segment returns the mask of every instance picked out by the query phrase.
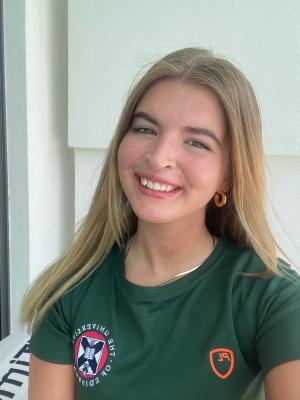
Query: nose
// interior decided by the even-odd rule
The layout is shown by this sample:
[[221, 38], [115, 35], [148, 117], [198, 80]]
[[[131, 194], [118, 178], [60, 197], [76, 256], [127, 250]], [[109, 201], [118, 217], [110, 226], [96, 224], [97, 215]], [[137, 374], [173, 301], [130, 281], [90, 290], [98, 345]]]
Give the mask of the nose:
[[170, 139], [161, 137], [154, 142], [149, 150], [146, 154], [145, 157], [149, 166], [153, 169], [172, 168], [176, 165], [176, 153], [175, 144]]

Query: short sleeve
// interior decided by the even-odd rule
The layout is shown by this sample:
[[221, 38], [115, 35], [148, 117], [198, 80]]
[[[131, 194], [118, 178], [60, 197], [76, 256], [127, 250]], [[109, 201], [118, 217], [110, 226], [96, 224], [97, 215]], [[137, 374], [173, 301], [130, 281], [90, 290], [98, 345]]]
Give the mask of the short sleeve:
[[29, 348], [30, 352], [37, 357], [45, 361], [61, 364], [73, 364], [73, 352], [71, 328], [67, 318], [68, 314], [68, 308], [62, 297], [52, 306], [44, 319], [33, 334], [30, 341]]
[[263, 376], [271, 369], [281, 364], [291, 361], [300, 360], [300, 279], [298, 273], [289, 271], [289, 277], [276, 277], [272, 279], [270, 284], [267, 285], [260, 300], [256, 340], [257, 357], [262, 369]]

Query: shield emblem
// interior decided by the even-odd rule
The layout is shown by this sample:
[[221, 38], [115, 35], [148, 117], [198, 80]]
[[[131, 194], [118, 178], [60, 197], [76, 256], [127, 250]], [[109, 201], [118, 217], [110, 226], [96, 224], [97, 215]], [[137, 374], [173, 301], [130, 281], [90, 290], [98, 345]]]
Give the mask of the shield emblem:
[[228, 378], [232, 372], [234, 367], [234, 355], [232, 350], [225, 348], [218, 348], [211, 350], [209, 355], [210, 359], [210, 363], [213, 371], [219, 378], [224, 379]]
[[77, 359], [77, 366], [80, 371], [84, 374], [92, 375], [96, 375], [101, 358], [103, 350], [105, 343], [105, 341], [97, 339], [82, 335], [80, 342], [78, 354]]

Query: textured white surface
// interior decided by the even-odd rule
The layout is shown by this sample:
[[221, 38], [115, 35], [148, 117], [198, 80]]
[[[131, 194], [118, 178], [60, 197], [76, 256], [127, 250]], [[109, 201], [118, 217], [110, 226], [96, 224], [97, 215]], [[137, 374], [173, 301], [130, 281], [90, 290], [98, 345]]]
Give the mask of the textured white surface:
[[269, 215], [272, 227], [276, 238], [284, 251], [294, 262], [300, 272], [300, 157], [268, 156], [267, 160], [269, 183], [269, 196], [273, 207], [269, 207]]
[[101, 2], [94, 0], [86, 0], [83, 7], [82, 0], [69, 1], [69, 143], [72, 147], [95, 148], [106, 148], [111, 137], [130, 83], [142, 66], [175, 49], [188, 46], [203, 46], [208, 47], [227, 57], [243, 70], [256, 89], [262, 111], [264, 123], [264, 140], [267, 154], [300, 155], [300, 2], [296, 0], [289, 0], [288, 4], [280, 0], [226, 1], [222, 0], [206, 1], [188, 0], [184, 2], [177, 0], [154, 1], [136, 0]]
[[85, 216], [87, 212], [98, 181], [100, 176], [105, 154], [105, 150], [97, 150], [75, 149], [75, 219], [76, 223], [80, 223], [80, 220]]

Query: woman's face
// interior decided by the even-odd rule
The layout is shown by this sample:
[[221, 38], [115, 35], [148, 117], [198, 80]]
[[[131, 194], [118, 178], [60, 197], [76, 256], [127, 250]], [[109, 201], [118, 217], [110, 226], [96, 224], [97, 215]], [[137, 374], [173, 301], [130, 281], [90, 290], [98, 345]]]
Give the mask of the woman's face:
[[144, 94], [135, 111], [131, 125], [120, 144], [118, 152], [118, 170], [122, 187], [135, 213], [140, 220], [155, 223], [168, 223], [187, 218], [192, 221], [199, 220], [199, 216], [204, 222], [206, 206], [217, 191], [227, 191], [227, 184], [229, 159], [228, 142], [224, 112], [218, 99], [209, 89], [191, 84], [173, 80], [164, 80], [156, 83]]

